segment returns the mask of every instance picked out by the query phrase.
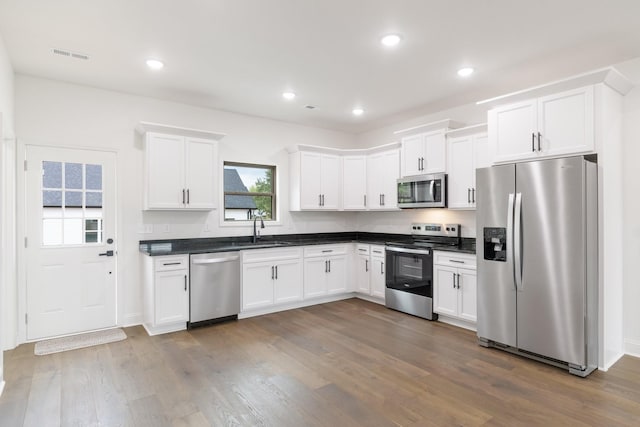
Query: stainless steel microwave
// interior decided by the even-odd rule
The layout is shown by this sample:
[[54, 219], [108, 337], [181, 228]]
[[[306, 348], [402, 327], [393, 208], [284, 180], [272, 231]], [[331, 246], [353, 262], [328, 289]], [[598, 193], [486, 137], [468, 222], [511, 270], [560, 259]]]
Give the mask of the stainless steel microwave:
[[447, 206], [447, 175], [443, 173], [438, 174], [414, 176], [400, 179], [397, 180], [398, 208], [443, 208]]

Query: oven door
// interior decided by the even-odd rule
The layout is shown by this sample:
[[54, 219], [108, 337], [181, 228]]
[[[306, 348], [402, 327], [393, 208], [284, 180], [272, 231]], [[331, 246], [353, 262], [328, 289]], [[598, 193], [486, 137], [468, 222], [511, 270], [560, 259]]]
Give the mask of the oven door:
[[400, 179], [397, 181], [398, 203], [398, 207], [403, 208], [446, 207], [446, 174], [436, 174], [434, 175], [426, 175]]
[[392, 289], [426, 297], [432, 297], [433, 293], [433, 264], [432, 253], [430, 249], [412, 249], [387, 246], [386, 251], [386, 259], [387, 263], [386, 278], [386, 287]]

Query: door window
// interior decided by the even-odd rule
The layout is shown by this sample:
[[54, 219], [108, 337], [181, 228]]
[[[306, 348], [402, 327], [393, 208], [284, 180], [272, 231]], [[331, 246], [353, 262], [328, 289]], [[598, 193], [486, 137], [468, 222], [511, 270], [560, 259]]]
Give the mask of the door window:
[[42, 184], [42, 246], [95, 244], [103, 243], [102, 229], [103, 213], [102, 207], [103, 192], [102, 165], [48, 161], [42, 161], [42, 168], [43, 173]]

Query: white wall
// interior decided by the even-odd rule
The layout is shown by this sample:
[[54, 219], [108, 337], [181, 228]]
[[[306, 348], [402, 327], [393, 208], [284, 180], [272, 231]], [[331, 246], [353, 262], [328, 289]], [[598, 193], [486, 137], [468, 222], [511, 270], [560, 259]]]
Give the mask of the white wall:
[[12, 291], [15, 287], [15, 253], [14, 224], [14, 205], [13, 198], [15, 194], [14, 186], [15, 152], [14, 125], [14, 73], [2, 37], [0, 36], [0, 141], [1, 145], [0, 152], [0, 240], [1, 244], [0, 249], [0, 395], [4, 386], [3, 371], [3, 355], [1, 350], [6, 347], [6, 336], [13, 335], [10, 331], [15, 331], [15, 327], [9, 329], [14, 323], [8, 322], [8, 311], [2, 308], [16, 305], [10, 303], [15, 295]]
[[[352, 147], [355, 143], [352, 135], [254, 117], [207, 109], [31, 77], [18, 75], [16, 79], [16, 130], [21, 144], [52, 145], [76, 147], [98, 147], [117, 151], [118, 206], [119, 215], [118, 278], [121, 298], [119, 302], [119, 322], [125, 325], [141, 322], [141, 297], [139, 240], [173, 238], [213, 237], [251, 234], [252, 226], [220, 226], [220, 210], [209, 212], [143, 212], [143, 156], [141, 136], [135, 133], [134, 128], [140, 120], [221, 132], [228, 135], [220, 141], [220, 160], [277, 165], [281, 225], [267, 225], [262, 235], [275, 234], [338, 231], [353, 231], [356, 227], [356, 216], [352, 213], [288, 213], [288, 156], [285, 147], [297, 144], [306, 144], [336, 147]], [[153, 225], [154, 233], [141, 234], [145, 224]], [[22, 208], [18, 207], [18, 219], [23, 216]]]

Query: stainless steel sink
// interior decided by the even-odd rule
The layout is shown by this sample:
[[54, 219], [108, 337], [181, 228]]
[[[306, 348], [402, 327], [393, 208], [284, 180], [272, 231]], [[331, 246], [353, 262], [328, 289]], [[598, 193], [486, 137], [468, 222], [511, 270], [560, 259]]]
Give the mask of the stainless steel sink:
[[228, 249], [251, 248], [270, 248], [275, 247], [288, 246], [292, 244], [292, 243], [284, 241], [260, 241], [255, 243], [251, 242], [231, 242], [224, 244], [217, 249]]

